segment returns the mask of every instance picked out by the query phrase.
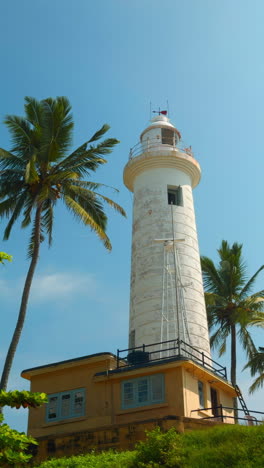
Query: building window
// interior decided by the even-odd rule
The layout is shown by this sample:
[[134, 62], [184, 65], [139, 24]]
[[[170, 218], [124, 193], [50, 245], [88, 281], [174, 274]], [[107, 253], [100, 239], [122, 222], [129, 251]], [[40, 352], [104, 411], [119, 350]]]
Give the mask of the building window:
[[161, 138], [162, 144], [166, 144], [168, 145], [175, 146], [175, 135], [174, 131], [171, 130], [166, 128], [162, 128], [161, 131]]
[[168, 204], [171, 205], [171, 204], [174, 205], [183, 206], [182, 187], [180, 186], [176, 187], [168, 187]]
[[149, 376], [143, 377], [122, 382], [122, 409], [125, 409], [160, 403], [164, 401], [164, 374], [156, 374]]
[[46, 411], [46, 421], [50, 422], [79, 417], [84, 415], [85, 405], [85, 389], [79, 389], [75, 390], [48, 395], [48, 401]]
[[205, 403], [204, 390], [204, 386], [203, 382], [199, 381], [198, 382], [198, 390], [199, 400], [199, 404], [200, 408], [205, 408]]

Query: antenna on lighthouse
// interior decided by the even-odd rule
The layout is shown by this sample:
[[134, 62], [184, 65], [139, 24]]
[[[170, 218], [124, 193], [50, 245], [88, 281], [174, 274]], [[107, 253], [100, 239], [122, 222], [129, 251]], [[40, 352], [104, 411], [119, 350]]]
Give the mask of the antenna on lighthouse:
[[169, 341], [173, 336], [190, 344], [190, 339], [186, 314], [184, 294], [184, 286], [181, 280], [181, 274], [180, 261], [177, 249], [177, 244], [185, 242], [184, 238], [175, 239], [171, 238], [165, 239], [156, 239], [152, 241], [157, 244], [163, 244], [163, 264], [162, 287], [161, 325], [160, 334], [161, 347], [164, 341]]
[[169, 102], [167, 99], [167, 111], [168, 119], [170, 117], [169, 108]]

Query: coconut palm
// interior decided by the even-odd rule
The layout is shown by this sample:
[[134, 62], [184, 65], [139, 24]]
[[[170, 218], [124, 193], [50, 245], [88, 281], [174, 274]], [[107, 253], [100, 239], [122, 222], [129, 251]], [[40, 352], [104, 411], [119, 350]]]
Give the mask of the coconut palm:
[[15, 222], [20, 218], [22, 229], [32, 225], [31, 235], [28, 248], [30, 263], [24, 286], [18, 318], [14, 333], [7, 355], [0, 385], [0, 389], [6, 389], [10, 370], [25, 318], [30, 290], [39, 255], [40, 245], [46, 235], [50, 245], [52, 241], [54, 208], [58, 201], [62, 201], [75, 218], [91, 229], [101, 240], [107, 249], [111, 250], [111, 243], [106, 233], [107, 217], [104, 211], [104, 203], [108, 204], [124, 216], [125, 213], [121, 206], [99, 192], [102, 185], [82, 178], [89, 177], [99, 167], [107, 162], [103, 155], [110, 153], [118, 141], [112, 138], [106, 139], [94, 145], [108, 130], [109, 126], [105, 125], [88, 140], [72, 152], [70, 152], [73, 130], [73, 122], [70, 104], [66, 97], [50, 98], [39, 101], [29, 97], [25, 97], [25, 117], [8, 115], [4, 121], [10, 132], [13, 145], [10, 152], [0, 148], [0, 218], [7, 217], [8, 221], [4, 233], [4, 239], [8, 239]]
[[264, 385], [264, 349], [263, 347], [259, 347], [259, 352], [254, 353], [254, 354], [249, 361], [245, 367], [246, 368], [250, 368], [251, 374], [253, 377], [257, 374], [259, 374], [249, 389], [249, 393], [253, 393], [258, 389]]
[[[212, 348], [217, 348], [220, 356], [226, 352], [227, 338], [231, 337], [231, 381], [233, 385], [237, 384], [236, 368], [237, 366], [237, 341], [239, 341], [250, 359], [256, 351], [256, 349], [249, 331], [249, 327], [255, 325], [259, 326], [264, 324], [264, 304], [263, 300], [264, 296], [264, 290], [251, 294], [256, 279], [259, 273], [264, 269], [263, 264], [249, 280], [246, 273], [246, 266], [242, 257], [242, 244], [234, 243], [231, 247], [227, 241], [222, 241], [221, 245], [218, 251], [219, 259], [219, 265], [215, 266], [214, 262], [208, 257], [201, 257], [201, 262], [205, 291], [205, 296], [209, 329], [211, 333], [211, 344]], [[236, 408], [236, 398], [234, 404]]]

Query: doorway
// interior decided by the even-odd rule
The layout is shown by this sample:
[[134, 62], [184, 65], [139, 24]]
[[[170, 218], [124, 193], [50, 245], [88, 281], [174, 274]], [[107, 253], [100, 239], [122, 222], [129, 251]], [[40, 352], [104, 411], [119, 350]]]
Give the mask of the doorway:
[[218, 417], [219, 415], [218, 400], [218, 396], [217, 391], [213, 388], [211, 386], [211, 401], [212, 413], [214, 417]]

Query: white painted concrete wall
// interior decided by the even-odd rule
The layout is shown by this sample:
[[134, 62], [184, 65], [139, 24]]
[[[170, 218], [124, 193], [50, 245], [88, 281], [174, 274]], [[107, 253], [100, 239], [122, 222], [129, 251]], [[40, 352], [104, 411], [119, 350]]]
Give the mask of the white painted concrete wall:
[[[171, 207], [168, 203], [167, 190], [169, 186], [181, 186], [183, 194], [183, 206], [173, 206], [174, 226], [174, 238], [184, 238], [185, 242], [178, 245], [182, 282], [185, 287], [184, 293], [189, 332], [192, 345], [210, 355], [210, 350], [207, 320], [201, 271], [199, 250], [192, 193], [191, 178], [187, 173], [175, 168], [160, 167], [145, 170], [136, 176], [134, 183], [133, 231], [132, 244], [131, 287], [130, 310], [130, 322], [129, 329], [130, 333], [135, 329], [135, 346], [160, 342], [161, 330], [162, 289], [163, 265], [163, 244], [153, 244], [153, 239], [172, 238], [172, 228]], [[169, 340], [177, 338], [171, 328]], [[157, 160], [157, 155], [153, 156], [149, 155]], [[164, 158], [161, 151], [160, 159]], [[137, 164], [136, 157], [134, 163]]]

